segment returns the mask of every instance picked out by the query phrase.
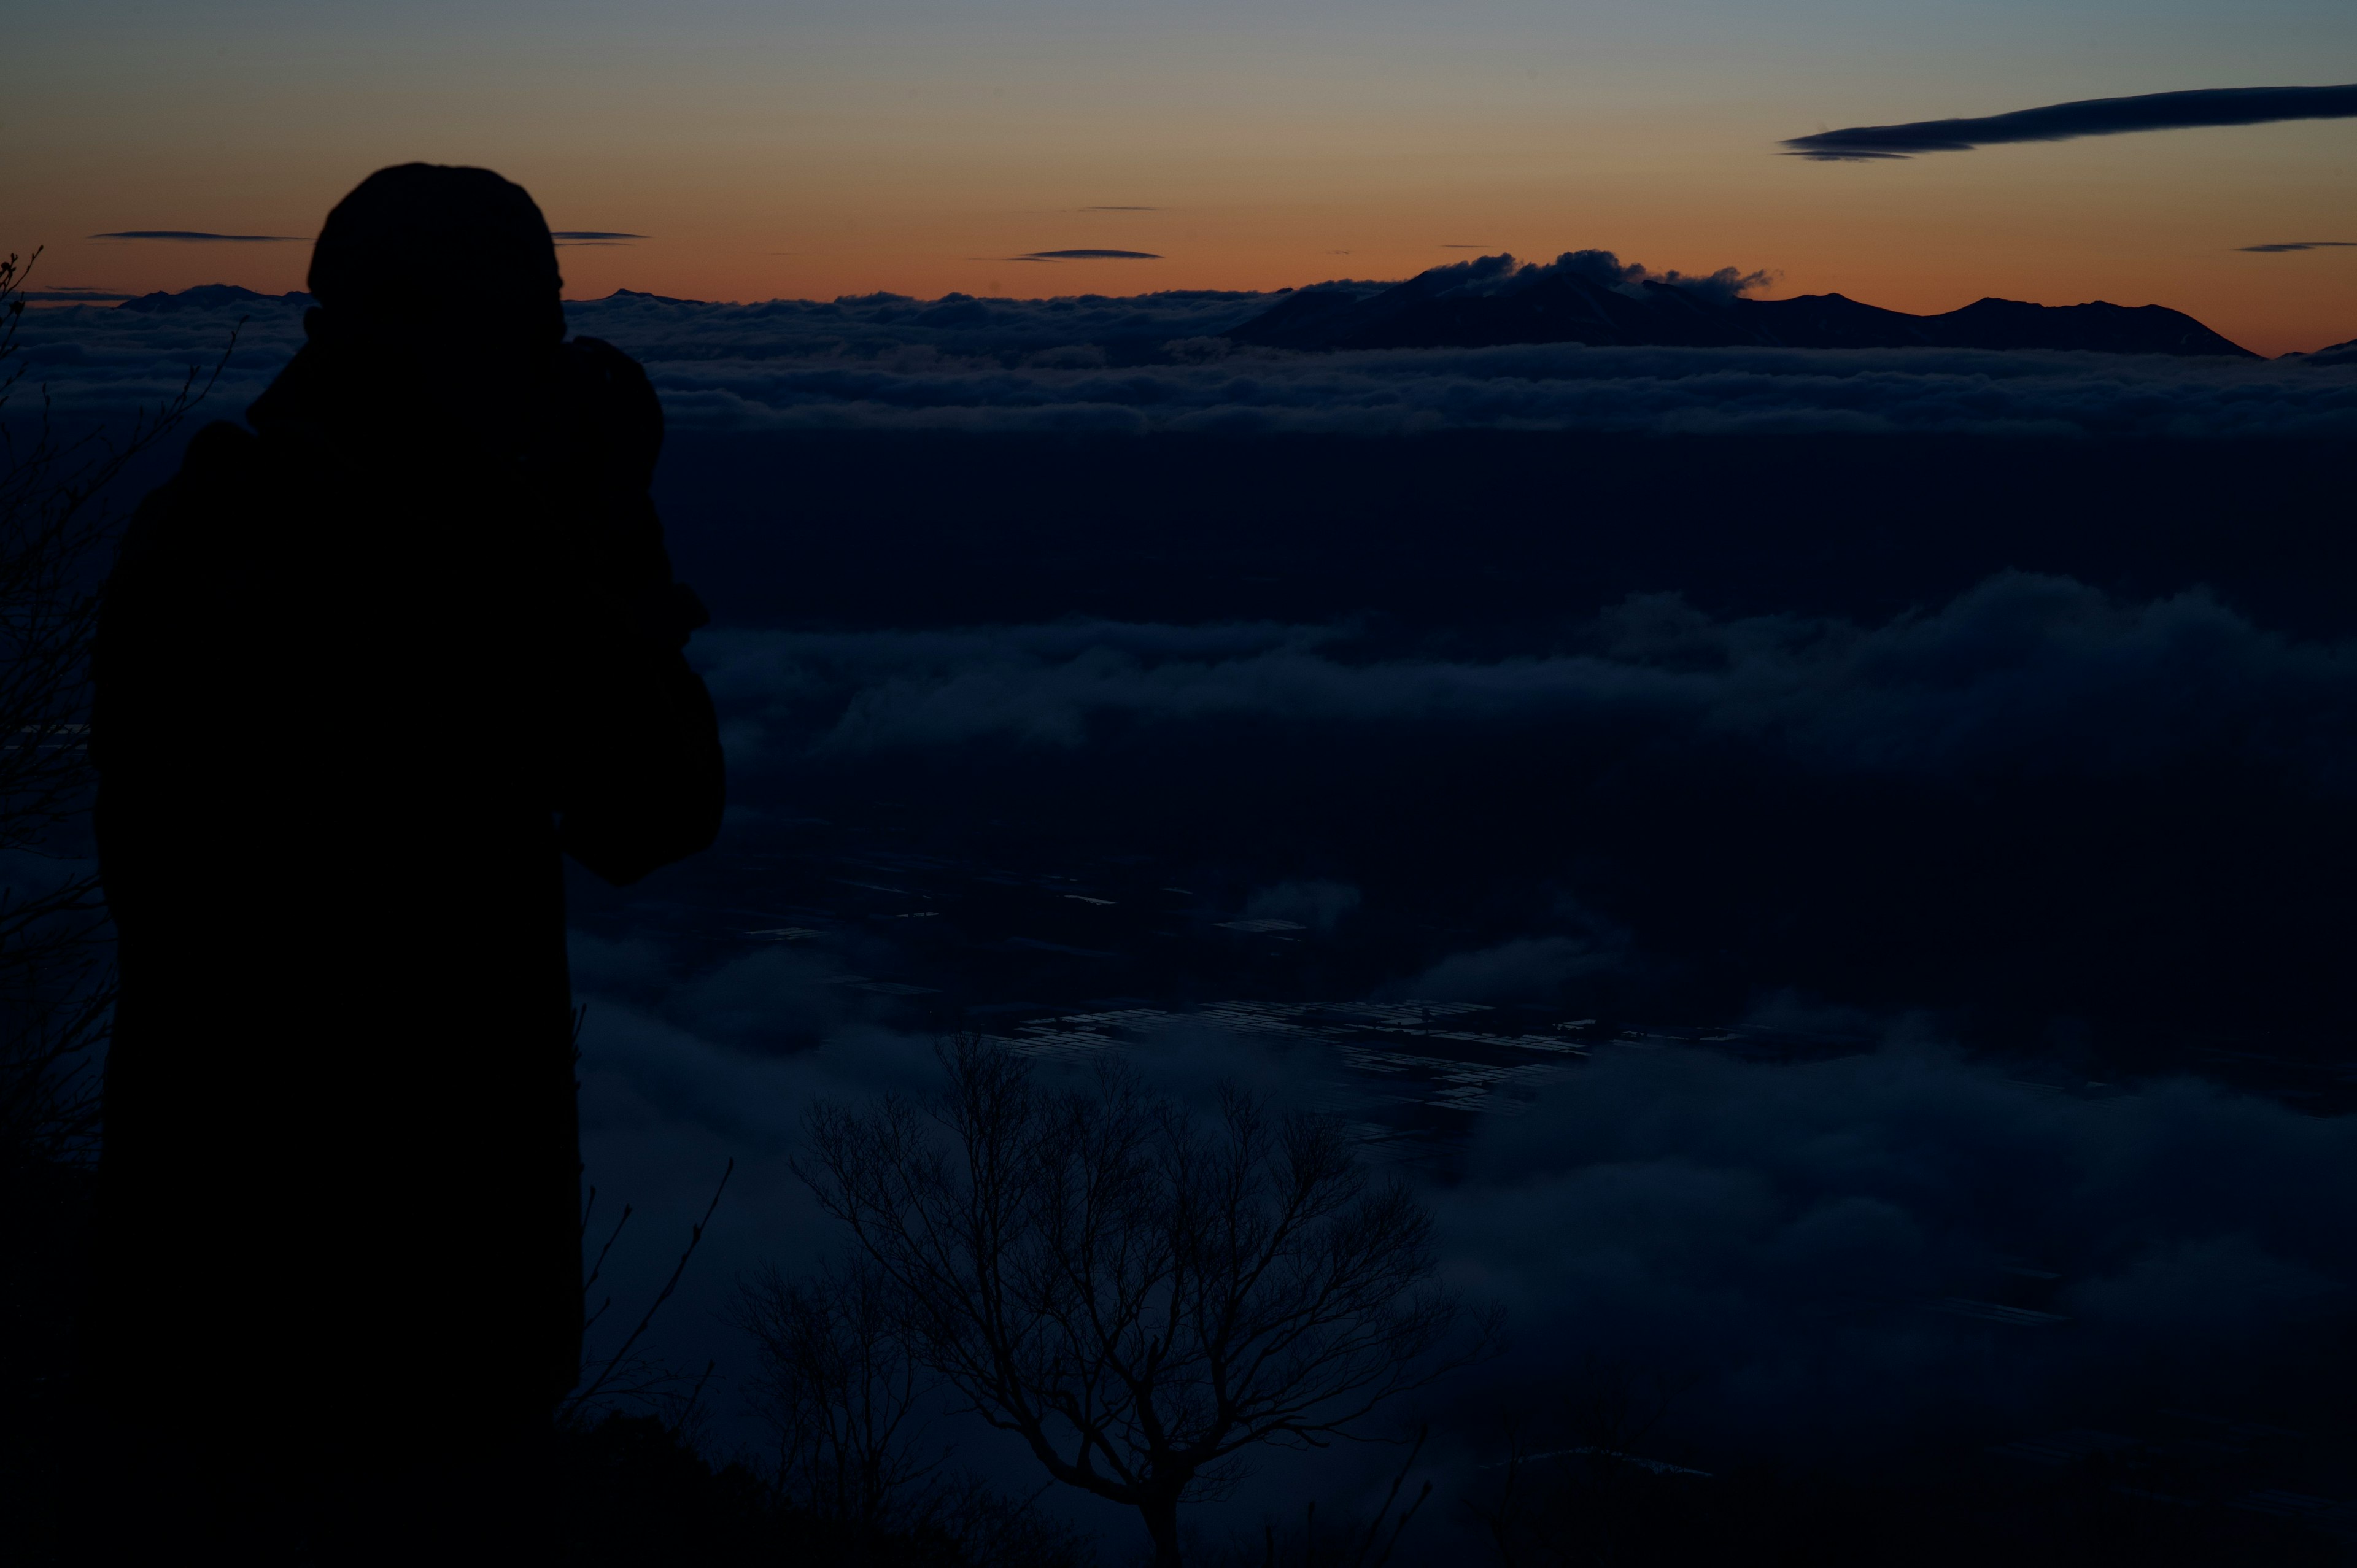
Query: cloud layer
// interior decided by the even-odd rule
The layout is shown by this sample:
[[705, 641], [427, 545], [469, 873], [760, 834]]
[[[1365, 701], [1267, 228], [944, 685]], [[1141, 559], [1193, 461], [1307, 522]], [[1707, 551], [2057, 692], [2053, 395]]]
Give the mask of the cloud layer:
[[2130, 780], [2195, 765], [2253, 767], [2319, 798], [2357, 800], [2357, 646], [2298, 642], [2262, 629], [2201, 591], [2131, 606], [2069, 579], [2004, 573], [1943, 607], [1870, 628], [1819, 617], [1708, 618], [1671, 596], [1633, 598], [1596, 621], [1588, 650], [1488, 660], [1368, 656], [1344, 628], [1277, 626], [1168, 627], [1079, 621], [1056, 626], [862, 632], [715, 630], [698, 640], [709, 681], [731, 714], [800, 755], [893, 754], [991, 741], [1069, 752], [1125, 726], [1246, 722], [1265, 726], [1554, 730], [1550, 751], [1569, 733], [1638, 725], [1677, 734], [1682, 753], [1738, 747], [1757, 766], [1796, 768], [1810, 776], [1981, 786], [2012, 779]]
[[[2336, 1197], [2357, 1179], [2357, 1118], [2311, 1116], [2152, 1064], [2118, 1073], [2081, 1053], [2110, 995], [2179, 1014], [2178, 981], [2220, 980], [2233, 1033], [2269, 1051], [2341, 1035], [2316, 997], [2340, 989], [2337, 947], [2277, 1029], [2246, 950], [2311, 923], [2318, 899], [2270, 876], [2346, 885], [2348, 803], [2357, 792], [2357, 647], [2273, 633], [2202, 593], [2121, 599], [2059, 577], [2003, 574], [1938, 607], [1892, 617], [1706, 616], [1665, 595], [1632, 599], [1520, 655], [1388, 647], [1351, 625], [1063, 623], [930, 629], [714, 629], [696, 642], [729, 731], [739, 848], [758, 853], [764, 816], [845, 819], [888, 793], [944, 865], [1039, 817], [1060, 865], [1103, 846], [1162, 865], [1197, 854], [1179, 887], [1332, 948], [1318, 983], [1331, 994], [1587, 1004], [1677, 994], [1723, 946], [1769, 957], [1720, 1015], [1882, 1047], [1807, 1068], [1632, 1045], [1531, 1084], [1521, 1113], [1480, 1116], [1459, 1169], [1430, 1188], [1452, 1280], [1511, 1310], [1509, 1357], [1436, 1398], [1432, 1413], [1479, 1441], [1502, 1412], [1575, 1381], [1588, 1355], [1627, 1355], [1686, 1389], [1661, 1441], [1693, 1444], [1696, 1464], [1773, 1451], [1791, 1463], [1978, 1447], [2168, 1402], [2227, 1411], [2313, 1382], [2357, 1283], [2357, 1231]], [[683, 1360], [731, 1350], [696, 1318], [740, 1262], [805, 1258], [829, 1237], [786, 1170], [808, 1100], [923, 1083], [926, 1040], [890, 1025], [889, 1002], [830, 981], [888, 971], [878, 919], [838, 946], [577, 936], [592, 1179], [683, 1224], [724, 1156], [743, 1168], [678, 1332]], [[1189, 1097], [1224, 1074], [1324, 1104], [1337, 1069], [1204, 1024], [1141, 1050], [1145, 1070]], [[1953, 1047], [1937, 1001], [2019, 988], [2030, 960], [2053, 963], [2073, 1023], [2035, 1052], [1977, 1061]], [[1811, 1005], [1799, 967], [1846, 952], [1894, 996]], [[1384, 929], [1405, 933], [1372, 978], [1342, 961]], [[1340, 1469], [1268, 1473], [1268, 1487], [1332, 1487]], [[2109, 870], [2072, 858], [2109, 833], [2126, 853]], [[765, 908], [759, 868], [719, 901]], [[2010, 1325], [1973, 1314], [1994, 1302], [2029, 1311]]]
[[[1501, 1417], [1538, 1411], [1594, 1357], [1625, 1357], [1683, 1388], [1658, 1444], [1711, 1466], [1771, 1452], [1793, 1466], [1975, 1448], [2157, 1403], [2237, 1412], [2285, 1387], [2315, 1389], [2357, 1276], [2357, 1231], [2338, 1196], [2357, 1181], [2357, 1121], [2313, 1118], [2183, 1079], [2111, 1097], [2072, 1094], [2015, 1079], [1900, 1028], [1878, 1052], [1805, 1068], [1744, 1063], [1702, 1051], [1610, 1050], [1538, 1085], [1521, 1115], [1483, 1118], [1458, 1176], [1429, 1187], [1448, 1279], [1472, 1297], [1508, 1308], [1509, 1351], [1424, 1402], [1442, 1425], [1440, 1453], [1495, 1441]], [[763, 1261], [803, 1268], [840, 1241], [790, 1172], [810, 1102], [928, 1086], [930, 1041], [861, 1019], [819, 961], [774, 950], [714, 966], [658, 944], [613, 944], [576, 932], [576, 982], [591, 1007], [583, 1042], [585, 1147], [592, 1182], [640, 1207], [645, 1230], [614, 1273], [624, 1302], [651, 1293], [724, 1159], [738, 1161], [738, 1177], [660, 1338], [676, 1360], [742, 1371], [742, 1348], [718, 1321], [734, 1276]], [[1140, 1055], [1148, 1079], [1200, 1105], [1223, 1077], [1296, 1099], [1329, 1068], [1205, 1027]], [[1353, 1468], [1348, 1457], [1292, 1472], [1275, 1459], [1265, 1485], [1332, 1488]], [[2029, 1300], [2040, 1317], [2003, 1326], [1954, 1310], [1954, 1304]], [[1135, 1527], [1107, 1517], [1111, 1541]], [[1247, 1490], [1241, 1517], [1268, 1500]]]
[[[2182, 437], [2357, 435], [2357, 374], [2292, 361], [2234, 363], [2077, 353], [1540, 346], [1299, 354], [1236, 349], [1221, 334], [1265, 308], [1274, 295], [1182, 291], [1125, 297], [1094, 295], [1017, 301], [952, 295], [927, 303], [892, 295], [730, 306], [627, 295], [567, 306], [575, 331], [610, 339], [645, 361], [675, 426], [745, 433], [867, 429], [1005, 432], [1402, 435], [1451, 429], [1690, 433], [1910, 432]], [[119, 412], [170, 394], [193, 362], [211, 363], [241, 317], [248, 317], [213, 408], [232, 413], [256, 394], [300, 342], [300, 304], [248, 298], [163, 312], [86, 308], [41, 311], [26, 319], [23, 340], [61, 411]]]
[[699, 639], [743, 801], [791, 794], [797, 811], [833, 819], [888, 796], [930, 822], [983, 821], [1168, 863], [1179, 886], [1207, 876], [1297, 885], [1282, 919], [1370, 921], [1334, 984], [1639, 1016], [1727, 1017], [1778, 988], [1943, 1014], [2011, 1050], [2058, 1043], [2152, 1064], [2233, 1037], [2296, 1056], [2345, 1026], [2339, 950], [2313, 914], [2357, 868], [2345, 822], [2357, 794], [2357, 644], [2305, 642], [2263, 629], [2201, 592], [2127, 603], [2060, 577], [2003, 574], [1938, 608], [1866, 624], [1821, 615], [1715, 618], [1658, 595], [1539, 632], [1554, 651], [1486, 656], [1394, 644], [1351, 626], [1067, 624], [866, 631], [719, 629]]
[[[1544, 1092], [1531, 1115], [1485, 1125], [1469, 1181], [1442, 1199], [1463, 1277], [1508, 1299], [1523, 1334], [1511, 1381], [1531, 1388], [1605, 1345], [1704, 1380], [1687, 1416], [1799, 1455], [1861, 1444], [1922, 1442], [1927, 1423], [1953, 1423], [1944, 1437], [1986, 1441], [2037, 1432], [2062, 1400], [2233, 1401], [2255, 1365], [2314, 1350], [2357, 1273], [2357, 1231], [2324, 1195], [2357, 1176], [2357, 1121], [2317, 1121], [2182, 1080], [2109, 1101], [2059, 1095], [1903, 1041], [1881, 1052], [1805, 1069], [1754, 1066], [1694, 1053], [1611, 1056]], [[1994, 1331], [1927, 1305], [1998, 1295], [2023, 1267], [2060, 1277], [2040, 1308], [2068, 1322]]]
[[2293, 120], [2357, 117], [2357, 85], [2193, 90], [2068, 102], [1987, 116], [1843, 128], [1785, 140], [1790, 155], [1822, 161], [1853, 161], [1902, 158], [1927, 152], [1964, 150], [2009, 143], [2058, 141], [2087, 136], [2197, 127], [2244, 125]]

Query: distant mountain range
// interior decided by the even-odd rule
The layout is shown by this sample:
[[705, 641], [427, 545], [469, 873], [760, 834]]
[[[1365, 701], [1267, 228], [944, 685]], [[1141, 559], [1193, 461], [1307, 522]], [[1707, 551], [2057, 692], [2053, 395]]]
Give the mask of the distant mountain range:
[[2357, 364], [2357, 339], [2328, 346], [2308, 354], [2294, 351], [2282, 356], [2287, 360], [2300, 360], [2312, 366], [2322, 367], [2344, 367]]
[[2110, 353], [2259, 358], [2180, 312], [2157, 306], [2128, 307], [2101, 302], [2055, 307], [1989, 297], [1949, 313], [1921, 316], [1876, 307], [1835, 293], [1774, 300], [1748, 299], [1727, 276], [1675, 282], [1620, 274], [1641, 271], [1583, 262], [1587, 252], [1548, 265], [1518, 267], [1507, 256], [1437, 268], [1394, 285], [1340, 285], [1304, 288], [1223, 335], [1237, 343], [1295, 350], [1455, 348], [1573, 342], [1594, 345], [1754, 346], [1812, 349], [1919, 348], [2088, 350]]
[[181, 291], [159, 291], [124, 300], [116, 308], [135, 312], [166, 314], [244, 306], [277, 306], [307, 307], [317, 302], [311, 295], [297, 291], [271, 295], [238, 285], [216, 284], [198, 285]]
[[[1544, 265], [1522, 265], [1503, 255], [1438, 268], [1398, 284], [1351, 282], [1319, 285], [1278, 295], [1271, 306], [1217, 334], [1239, 344], [1302, 350], [1467, 348], [1548, 343], [1638, 346], [2043, 349], [2259, 359], [2182, 312], [2158, 306], [2129, 307], [2100, 302], [2055, 307], [1991, 297], [1944, 314], [1921, 316], [1876, 307], [1835, 293], [1765, 300], [1746, 297], [1728, 274], [1708, 278], [1657, 278], [1597, 252], [1577, 252]], [[233, 285], [210, 285], [123, 300], [123, 311], [163, 313], [229, 307], [305, 307], [315, 302], [307, 293], [268, 295]], [[2306, 361], [2325, 366], [2357, 363], [2357, 341], [2319, 350]], [[943, 302], [988, 318], [1004, 304], [951, 295]], [[623, 290], [612, 297], [670, 304], [690, 303]], [[1253, 296], [1222, 295], [1248, 309]]]

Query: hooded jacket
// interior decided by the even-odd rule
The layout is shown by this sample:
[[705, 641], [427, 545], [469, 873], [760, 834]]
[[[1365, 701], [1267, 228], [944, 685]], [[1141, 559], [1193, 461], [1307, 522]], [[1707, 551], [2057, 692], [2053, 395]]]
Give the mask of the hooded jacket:
[[562, 856], [620, 884], [706, 847], [720, 823], [723, 763], [711, 702], [682, 652], [702, 608], [673, 579], [648, 489], [662, 436], [660, 411], [640, 367], [611, 347], [586, 338], [439, 364], [380, 333], [345, 329], [332, 300], [309, 318], [310, 341], [238, 425], [209, 425], [131, 521], [102, 614], [92, 736], [101, 868], [119, 935], [121, 995], [106, 1077], [99, 1251], [87, 1358], [102, 1395], [134, 1410], [172, 1406], [397, 1440], [405, 1409], [460, 1410], [491, 1428], [544, 1419], [580, 1369], [579, 1171]]

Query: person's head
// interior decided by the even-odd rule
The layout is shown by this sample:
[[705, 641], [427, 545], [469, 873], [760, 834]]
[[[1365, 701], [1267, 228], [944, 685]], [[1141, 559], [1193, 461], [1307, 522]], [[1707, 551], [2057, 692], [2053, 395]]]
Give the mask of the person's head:
[[367, 178], [331, 210], [316, 242], [307, 281], [326, 326], [337, 338], [397, 355], [444, 360], [514, 360], [556, 345], [565, 333], [554, 242], [538, 207], [522, 188], [485, 169], [414, 163], [383, 168]]

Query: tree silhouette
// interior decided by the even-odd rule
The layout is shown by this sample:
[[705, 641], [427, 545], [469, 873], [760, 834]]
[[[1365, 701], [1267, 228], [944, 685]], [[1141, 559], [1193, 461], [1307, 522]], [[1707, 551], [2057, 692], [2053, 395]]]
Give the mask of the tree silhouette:
[[821, 1105], [811, 1115], [813, 1154], [800, 1172], [894, 1287], [896, 1313], [909, 1348], [990, 1424], [1019, 1435], [1053, 1479], [1140, 1510], [1159, 1568], [1176, 1568], [1181, 1498], [1233, 1477], [1256, 1444], [1326, 1445], [1389, 1399], [1423, 1385], [1470, 1356], [1435, 1357], [1459, 1314], [1457, 1300], [1436, 1283], [1430, 1219], [1404, 1185], [1371, 1180], [1340, 1124], [1313, 1115], [1274, 1115], [1244, 1093], [1224, 1090], [1208, 1125], [1109, 1064], [1085, 1090], [1049, 1090], [1019, 1058], [971, 1036], [942, 1047], [946, 1090], [928, 1110], [895, 1096], [866, 1111]]
[[751, 1391], [778, 1440], [774, 1488], [788, 1505], [845, 1526], [863, 1537], [876, 1537], [902, 1521], [906, 1498], [939, 1467], [942, 1456], [922, 1455], [914, 1445], [939, 1380], [911, 1356], [898, 1332], [892, 1283], [863, 1254], [808, 1280], [792, 1281], [770, 1269], [744, 1286], [737, 1319], [758, 1347], [761, 1369]]
[[950, 1450], [928, 1444], [931, 1419], [942, 1412], [942, 1379], [909, 1351], [892, 1281], [865, 1254], [856, 1254], [794, 1281], [771, 1269], [743, 1283], [735, 1318], [757, 1344], [760, 1367], [749, 1391], [778, 1441], [770, 1495], [796, 1525], [806, 1556], [886, 1568], [1077, 1568], [1092, 1560], [1085, 1538], [1036, 1509], [1037, 1498], [1007, 1497], [979, 1476], [945, 1470]]
[[208, 376], [193, 365], [178, 392], [157, 408], [135, 411], [125, 427], [60, 438], [52, 426], [45, 396], [29, 418], [9, 405], [22, 398], [28, 364], [18, 341], [26, 281], [38, 253], [0, 259], [0, 1178], [16, 1183], [53, 1162], [88, 1156], [96, 1131], [97, 1098], [90, 1056], [105, 1036], [113, 999], [111, 940], [96, 875], [78, 834], [89, 811], [93, 780], [87, 757], [88, 673], [107, 550], [121, 517], [105, 493], [128, 465], [171, 433], [217, 381], [237, 339], [234, 332]]

